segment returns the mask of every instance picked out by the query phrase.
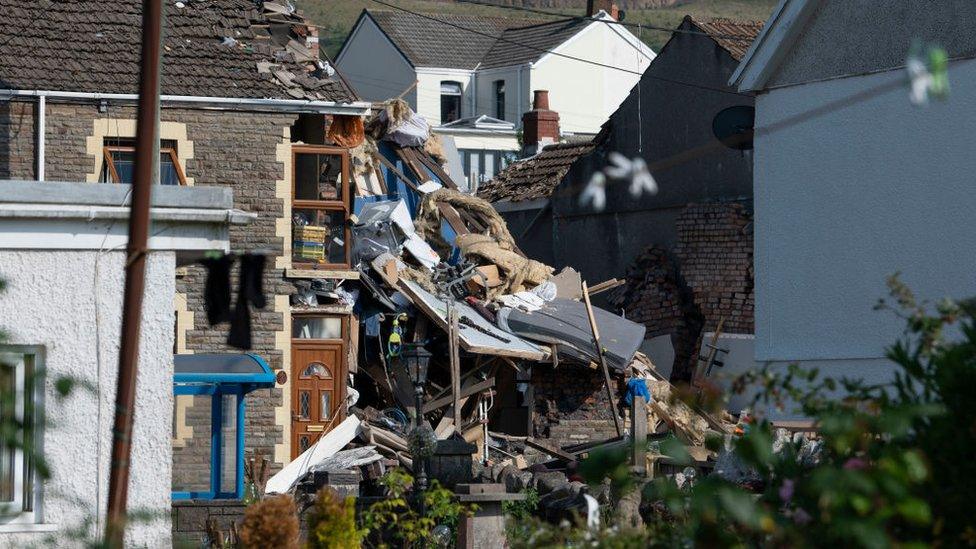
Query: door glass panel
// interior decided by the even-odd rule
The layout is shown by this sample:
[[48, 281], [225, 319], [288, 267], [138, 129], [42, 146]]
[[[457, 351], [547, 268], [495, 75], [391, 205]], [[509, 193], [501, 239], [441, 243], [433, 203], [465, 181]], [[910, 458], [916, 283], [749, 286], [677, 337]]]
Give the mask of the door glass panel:
[[341, 339], [342, 335], [342, 322], [340, 317], [311, 317], [295, 316], [293, 319], [293, 338], [304, 339]]
[[[12, 502], [14, 498], [15, 452], [14, 446], [0, 443], [0, 502]], [[5, 424], [14, 420], [16, 387], [16, 378], [14, 369], [6, 365], [0, 364], [0, 394], [2, 398], [0, 402], [0, 413]]]
[[331, 416], [331, 392], [320, 392], [320, 420], [325, 422], [330, 420]]
[[222, 424], [221, 428], [222, 438], [221, 454], [222, 452], [220, 492], [233, 493], [236, 489], [237, 444], [236, 439], [237, 435], [236, 400], [236, 395], [221, 395], [222, 417]]
[[336, 201], [342, 200], [342, 157], [337, 154], [298, 153], [296, 157], [295, 176], [295, 200]]
[[301, 391], [299, 397], [299, 414], [300, 418], [306, 420], [310, 419], [310, 393], [306, 391]]
[[184, 438], [181, 443], [172, 445], [172, 491], [210, 492], [211, 457], [212, 443], [211, 430], [212, 408], [212, 397], [201, 395], [186, 395], [174, 399], [174, 415], [178, 412], [181, 405], [184, 409], [185, 428], [181, 434]]
[[310, 444], [309, 437], [304, 435], [299, 437], [299, 452], [300, 454], [304, 452], [309, 448]]
[[319, 362], [314, 362], [309, 364], [303, 372], [301, 377], [306, 378], [317, 377], [321, 379], [331, 379], [331, 375], [327, 367], [323, 364]]

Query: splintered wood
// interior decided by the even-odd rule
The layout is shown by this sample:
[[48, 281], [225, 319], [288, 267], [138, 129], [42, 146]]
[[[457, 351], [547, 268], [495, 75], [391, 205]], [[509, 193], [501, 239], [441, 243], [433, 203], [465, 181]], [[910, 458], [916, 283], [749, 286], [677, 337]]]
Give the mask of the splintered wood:
[[648, 379], [645, 381], [652, 396], [651, 408], [653, 412], [649, 418], [649, 424], [653, 425], [659, 419], [668, 424], [680, 438], [693, 445], [700, 445], [704, 443], [706, 434], [709, 428], [709, 422], [682, 401], [672, 399], [672, 386], [668, 381]]

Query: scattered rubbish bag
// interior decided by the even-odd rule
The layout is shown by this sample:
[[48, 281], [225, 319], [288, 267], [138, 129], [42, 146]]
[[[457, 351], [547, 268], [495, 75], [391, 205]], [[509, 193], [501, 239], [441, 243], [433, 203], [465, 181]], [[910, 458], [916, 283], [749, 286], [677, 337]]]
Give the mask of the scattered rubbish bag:
[[265, 487], [265, 494], [285, 494], [314, 466], [337, 454], [340, 450], [347, 446], [362, 430], [360, 419], [354, 415], [350, 415], [345, 420], [319, 439], [309, 448], [268, 480]]
[[381, 122], [388, 124], [384, 139], [393, 142], [402, 147], [423, 147], [430, 136], [430, 127], [425, 118], [406, 107], [406, 113], [401, 108], [397, 110], [399, 114], [390, 116], [391, 109], [386, 109], [379, 114]]
[[[535, 311], [528, 312], [513, 308], [499, 316], [500, 323], [504, 316], [504, 325], [500, 325], [504, 330], [531, 340], [557, 344], [561, 352], [569, 350], [571, 355], [583, 354], [590, 360], [597, 360], [585, 304], [572, 300], [556, 298]], [[641, 325], [594, 306], [593, 311], [608, 365], [617, 370], [622, 370], [630, 364], [644, 339], [646, 328]]]

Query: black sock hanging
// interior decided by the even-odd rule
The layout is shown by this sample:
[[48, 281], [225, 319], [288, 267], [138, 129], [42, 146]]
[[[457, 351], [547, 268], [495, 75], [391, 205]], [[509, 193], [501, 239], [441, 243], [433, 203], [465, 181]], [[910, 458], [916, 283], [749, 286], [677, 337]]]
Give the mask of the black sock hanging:
[[266, 307], [266, 299], [263, 293], [263, 271], [265, 263], [265, 256], [260, 255], [245, 254], [241, 256], [238, 295], [227, 341], [228, 345], [241, 349], [248, 350], [252, 348], [252, 341], [250, 311], [250, 304], [259, 309]]
[[209, 324], [213, 325], [230, 320], [231, 314], [230, 269], [234, 260], [232, 256], [223, 256], [218, 258], [205, 258], [201, 262], [208, 272], [205, 283], [204, 304]]

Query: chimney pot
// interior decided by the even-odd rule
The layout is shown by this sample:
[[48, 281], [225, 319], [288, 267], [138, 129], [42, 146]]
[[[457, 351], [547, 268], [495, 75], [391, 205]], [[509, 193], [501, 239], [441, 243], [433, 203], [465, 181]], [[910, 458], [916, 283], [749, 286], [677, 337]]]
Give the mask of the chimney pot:
[[614, 0], [587, 0], [587, 17], [591, 17], [600, 11], [604, 11], [616, 20], [619, 20], [619, 8]]
[[549, 90], [534, 90], [533, 109], [536, 110], [549, 110]]

